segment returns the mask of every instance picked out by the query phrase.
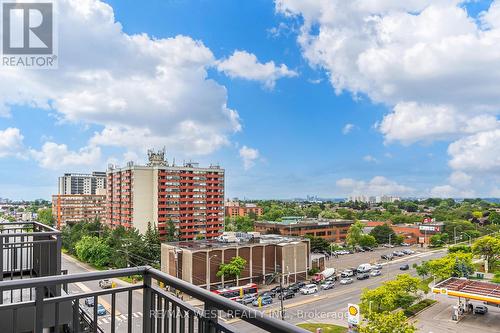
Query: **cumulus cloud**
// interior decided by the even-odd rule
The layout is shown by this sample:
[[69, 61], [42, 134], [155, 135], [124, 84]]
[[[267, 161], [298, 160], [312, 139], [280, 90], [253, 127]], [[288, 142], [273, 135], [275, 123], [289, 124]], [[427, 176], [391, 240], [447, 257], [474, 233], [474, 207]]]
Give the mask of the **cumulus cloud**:
[[[462, 0], [419, 0], [397, 1], [334, 0], [328, 1], [276, 0], [276, 11], [290, 18], [301, 17], [302, 26], [297, 40], [302, 50], [302, 54], [312, 67], [323, 69], [329, 77], [331, 85], [338, 94], [348, 90], [355, 98], [368, 97], [372, 102], [385, 104], [391, 110], [379, 123], [377, 127], [384, 136], [387, 143], [396, 142], [410, 144], [420, 141], [428, 142], [438, 140], [456, 141], [448, 149], [452, 172], [459, 170], [470, 172], [479, 163], [484, 177], [495, 177], [497, 158], [486, 161], [484, 156], [476, 159], [477, 154], [489, 145], [477, 141], [493, 137], [499, 128], [500, 102], [500, 37], [500, 0], [494, 0], [487, 9], [476, 17], [470, 17]], [[451, 188], [443, 188], [442, 193]]]
[[350, 178], [343, 178], [336, 181], [336, 186], [346, 194], [361, 195], [369, 195], [373, 196], [382, 195], [410, 195], [414, 190], [410, 187], [399, 184], [382, 176], [374, 176], [370, 181], [357, 180]]
[[451, 144], [448, 149], [448, 154], [452, 157], [448, 165], [455, 170], [459, 170], [471, 172], [479, 172], [500, 173], [500, 129], [491, 131], [483, 132], [463, 138]]
[[21, 156], [23, 149], [24, 151], [23, 145], [23, 141], [24, 137], [19, 129], [10, 127], [4, 130], [0, 130], [0, 158], [11, 156]]
[[371, 155], [365, 155], [363, 158], [364, 161], [374, 163], [378, 163], [378, 160], [374, 157]]
[[36, 160], [41, 167], [56, 170], [71, 167], [78, 168], [88, 166], [93, 166], [99, 163], [101, 156], [101, 151], [99, 147], [93, 146], [84, 147], [77, 151], [72, 151], [64, 144], [59, 144], [52, 142], [45, 142], [40, 151], [32, 149], [30, 151], [32, 158]]
[[260, 154], [258, 150], [256, 149], [245, 146], [244, 146], [239, 150], [239, 154], [243, 161], [245, 171], [251, 168], [255, 165], [256, 160], [259, 158]]
[[265, 63], [260, 63], [254, 54], [243, 51], [236, 51], [228, 58], [219, 62], [217, 66], [218, 70], [223, 72], [231, 78], [239, 78], [261, 82], [269, 89], [273, 89], [278, 79], [294, 77], [298, 75], [298, 73], [289, 69], [284, 63], [278, 66], [272, 61]]
[[227, 144], [230, 135], [241, 129], [238, 113], [227, 106], [227, 92], [225, 87], [207, 77], [207, 69], [216, 66], [216, 60], [212, 52], [200, 41], [181, 35], [169, 38], [153, 38], [145, 34], [131, 35], [123, 32], [121, 25], [115, 19], [113, 9], [103, 2], [96, 0], [86, 0], [80, 1], [62, 0], [58, 2], [59, 38], [59, 69], [54, 71], [27, 71], [14, 68], [3, 68], [0, 72], [0, 110], [6, 110], [13, 105], [26, 105], [47, 110], [57, 115], [59, 121], [88, 125], [96, 125], [103, 130], [98, 132], [91, 141], [100, 145], [123, 146], [131, 142], [143, 150], [149, 146], [166, 146], [170, 149], [188, 155], [209, 153]]
[[348, 123], [343, 127], [342, 132], [342, 134], [346, 135], [350, 133], [355, 127], [355, 125], [350, 123]]
[[442, 185], [434, 187], [431, 191], [430, 194], [431, 197], [448, 198], [463, 198], [474, 197], [476, 193], [472, 190], [462, 190], [450, 185]]

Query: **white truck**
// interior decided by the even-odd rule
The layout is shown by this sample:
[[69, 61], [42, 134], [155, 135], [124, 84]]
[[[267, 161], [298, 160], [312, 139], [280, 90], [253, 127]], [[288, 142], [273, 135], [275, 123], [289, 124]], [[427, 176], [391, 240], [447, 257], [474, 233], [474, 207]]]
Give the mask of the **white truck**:
[[335, 275], [336, 271], [335, 272], [335, 268], [328, 268], [323, 271], [314, 275], [312, 279], [314, 282], [318, 283], [325, 280], [326, 279]]

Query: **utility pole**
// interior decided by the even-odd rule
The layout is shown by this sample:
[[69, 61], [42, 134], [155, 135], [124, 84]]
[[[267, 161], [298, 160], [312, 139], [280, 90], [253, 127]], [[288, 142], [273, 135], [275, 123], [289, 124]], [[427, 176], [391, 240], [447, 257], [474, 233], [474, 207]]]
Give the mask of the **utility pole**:
[[283, 274], [281, 270], [281, 266], [279, 265], [277, 265], [277, 269], [280, 271], [278, 277], [279, 275], [280, 291], [280, 314], [281, 320], [285, 320], [284, 312], [283, 295], [283, 283], [282, 285]]

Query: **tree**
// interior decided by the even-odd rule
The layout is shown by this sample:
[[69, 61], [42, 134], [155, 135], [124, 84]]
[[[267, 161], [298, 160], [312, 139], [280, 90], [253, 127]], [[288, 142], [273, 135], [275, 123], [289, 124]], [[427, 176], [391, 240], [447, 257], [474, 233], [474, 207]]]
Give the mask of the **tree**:
[[396, 239], [395, 238], [395, 232], [387, 225], [389, 224], [385, 224], [374, 227], [370, 233], [376, 240], [378, 244], [382, 244], [389, 243], [389, 238], [391, 238], [391, 243], [394, 243]]
[[491, 224], [500, 225], [500, 213], [495, 212], [497, 211], [492, 211], [488, 217], [488, 219]]
[[346, 244], [347, 242], [348, 246], [353, 247], [359, 244], [361, 237], [363, 234], [363, 230], [364, 226], [361, 222], [357, 221], [355, 221], [355, 223], [350, 226], [346, 239]]
[[247, 261], [243, 258], [239, 256], [235, 256], [237, 257], [232, 258], [230, 262], [226, 264], [222, 264], [219, 266], [219, 270], [216, 275], [218, 277], [223, 277], [225, 281], [226, 280], [229, 280], [234, 279], [239, 277], [244, 269], [247, 263]]
[[310, 239], [310, 250], [313, 251], [329, 251], [330, 249], [330, 244], [324, 239], [320, 237], [316, 237], [311, 235], [307, 235], [304, 237]]
[[417, 273], [420, 271], [426, 275], [433, 276], [439, 280], [443, 280], [453, 276], [454, 277], [460, 277], [467, 276], [473, 273], [474, 269], [472, 262], [472, 254], [460, 252], [456, 252], [454, 253], [449, 253], [444, 257], [423, 262], [421, 265], [417, 266]]
[[150, 261], [152, 265], [159, 264], [160, 260], [161, 252], [161, 245], [160, 236], [157, 228], [155, 224], [151, 225], [149, 221], [148, 224], [147, 229], [144, 235], [145, 250], [143, 256]]
[[500, 239], [495, 237], [489, 236], [485, 236], [475, 241], [472, 246], [472, 251], [474, 254], [484, 256], [484, 257], [488, 264], [488, 267], [492, 267], [496, 261], [500, 259]]
[[50, 208], [46, 208], [42, 209], [39, 209], [37, 215], [38, 213], [38, 219], [37, 217], [38, 222], [42, 223], [49, 226], [54, 226], [54, 218], [52, 214], [52, 209]]
[[328, 209], [326, 210], [324, 210], [320, 215], [321, 218], [330, 219], [336, 219], [340, 217], [335, 211]]
[[361, 237], [359, 241], [359, 245], [365, 247], [375, 247], [377, 246], [377, 242], [374, 236], [370, 235], [361, 235]]
[[416, 327], [412, 324], [407, 322], [407, 319], [402, 310], [396, 312], [372, 313], [369, 317], [367, 322], [364, 322], [360, 325], [359, 330], [360, 333], [395, 333], [393, 332], [402, 333], [412, 333], [416, 332]]
[[110, 260], [111, 250], [109, 246], [105, 242], [105, 241], [95, 236], [84, 236], [75, 246], [77, 257], [81, 260], [89, 263], [95, 266], [100, 268], [104, 267], [108, 264]]
[[170, 218], [167, 223], [167, 228], [166, 241], [168, 242], [172, 242], [178, 239], [177, 230], [174, 223]]
[[467, 245], [463, 244], [457, 244], [459, 245], [450, 246], [448, 249], [448, 253], [453, 253], [460, 252], [467, 253], [471, 253], [472, 251], [471, 247]]
[[444, 243], [440, 234], [435, 234], [430, 237], [430, 245], [434, 247], [440, 246]]

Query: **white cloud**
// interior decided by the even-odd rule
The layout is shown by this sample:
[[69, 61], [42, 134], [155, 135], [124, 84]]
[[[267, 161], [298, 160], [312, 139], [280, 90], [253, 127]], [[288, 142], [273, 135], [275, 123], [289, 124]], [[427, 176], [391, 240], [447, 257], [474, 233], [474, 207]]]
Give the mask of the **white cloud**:
[[374, 163], [378, 163], [378, 160], [374, 157], [371, 155], [365, 155], [363, 158], [364, 161]]
[[24, 151], [23, 145], [23, 141], [24, 137], [18, 128], [9, 127], [4, 130], [0, 130], [0, 158], [11, 156], [17, 156], [21, 157], [23, 149]]
[[368, 181], [358, 180], [350, 178], [344, 178], [337, 180], [336, 184], [345, 194], [378, 196], [379, 195], [408, 195], [413, 193], [413, 189], [404, 185], [399, 184], [382, 176], [377, 176]]
[[442, 186], [437, 186], [432, 189], [430, 193], [431, 198], [432, 197], [447, 198], [467, 198], [474, 197], [475, 195], [474, 191], [470, 190], [462, 190], [454, 187], [450, 185], [440, 185]]
[[472, 181], [472, 176], [469, 175], [464, 172], [460, 171], [455, 171], [450, 175], [449, 180], [450, 184], [462, 188], [471, 185]]
[[[200, 41], [181, 35], [170, 38], [152, 38], [145, 34], [131, 35], [124, 33], [120, 24], [115, 21], [113, 9], [108, 5], [97, 0], [86, 0], [78, 1], [62, 0], [58, 2], [59, 38], [59, 69], [52, 71], [30, 71], [4, 67], [0, 73], [0, 110], [4, 110], [13, 105], [26, 105], [48, 110], [56, 114], [60, 122], [69, 122], [102, 127], [102, 133], [97, 133], [92, 141], [104, 145], [120, 146], [132, 141], [143, 149], [150, 145], [164, 146], [181, 154], [207, 154], [227, 144], [230, 135], [241, 130], [238, 113], [227, 106], [227, 91], [225, 87], [207, 77], [207, 69], [216, 66], [216, 61], [211, 51]], [[121, 141], [113, 141], [117, 137], [108, 135], [119, 131], [122, 135]]]
[[101, 156], [101, 151], [99, 147], [94, 146], [90, 146], [82, 148], [78, 151], [72, 151], [68, 149], [67, 145], [63, 144], [59, 144], [52, 142], [45, 142], [40, 151], [32, 149], [30, 151], [32, 158], [36, 160], [41, 167], [55, 170], [69, 168], [67, 167], [79, 168], [87, 166], [93, 166], [99, 163]]
[[342, 134], [346, 135], [350, 133], [354, 128], [355, 130], [355, 125], [350, 123], [347, 123], [343, 128], [342, 130]]
[[483, 132], [463, 138], [451, 144], [448, 149], [448, 153], [451, 157], [449, 164], [452, 169], [472, 172], [489, 173], [498, 174], [500, 171], [500, 129], [484, 132]]
[[272, 61], [265, 63], [260, 63], [255, 55], [244, 51], [236, 51], [228, 58], [219, 62], [217, 66], [218, 70], [223, 72], [231, 78], [241, 78], [249, 80], [262, 82], [265, 86], [270, 89], [274, 88], [276, 81], [281, 78], [288, 78], [297, 76], [298, 73], [289, 69], [284, 63], [278, 66]]
[[246, 146], [244, 146], [239, 150], [239, 154], [243, 161], [245, 171], [251, 168], [255, 165], [255, 161], [259, 158], [260, 154], [258, 150], [253, 148], [250, 148]]
[[[322, 1], [276, 0], [276, 11], [288, 17], [302, 17], [302, 26], [297, 40], [302, 49], [302, 54], [312, 67], [323, 69], [328, 76], [337, 94], [348, 91], [356, 98], [368, 97], [372, 102], [384, 104], [392, 109], [377, 126], [387, 143], [394, 142], [409, 144], [420, 141], [457, 140], [448, 147], [452, 172], [459, 170], [474, 178], [471, 183], [478, 184], [482, 179], [484, 188], [479, 192], [487, 193], [498, 172], [497, 148], [482, 141], [491, 141], [499, 128], [500, 102], [500, 22], [500, 0], [494, 0], [488, 9], [479, 15], [479, 19], [469, 16], [462, 0], [410, 0], [404, 1], [340, 0]], [[448, 188], [436, 188], [444, 194], [453, 194], [454, 187], [452, 183]], [[456, 181], [456, 175], [451, 174], [449, 181]], [[463, 194], [463, 189], [459, 189], [459, 194]], [[481, 178], [476, 177], [480, 170]]]

